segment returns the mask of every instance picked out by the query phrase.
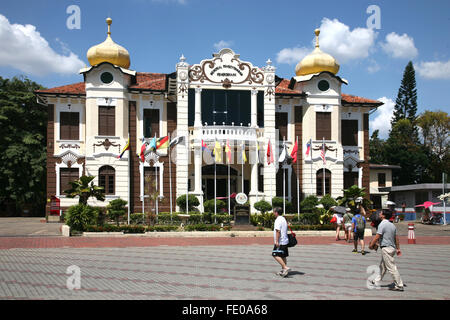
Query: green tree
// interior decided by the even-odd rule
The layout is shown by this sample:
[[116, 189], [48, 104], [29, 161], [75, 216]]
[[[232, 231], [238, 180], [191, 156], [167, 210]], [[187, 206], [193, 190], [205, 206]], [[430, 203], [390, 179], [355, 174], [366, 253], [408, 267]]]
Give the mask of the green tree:
[[0, 76], [0, 186], [0, 207], [10, 214], [21, 213], [25, 205], [31, 205], [34, 215], [45, 215], [46, 193], [45, 187], [46, 183], [46, 143], [47, 111], [46, 107], [37, 103], [34, 91], [44, 87], [24, 77], [20, 78], [4, 79]]
[[93, 225], [96, 223], [97, 219], [98, 210], [90, 206], [83, 204], [79, 204], [70, 207], [65, 214], [65, 222], [71, 229], [79, 231], [84, 231], [88, 225]]
[[322, 198], [319, 202], [319, 204], [322, 204], [325, 210], [329, 210], [332, 206], [337, 206], [337, 201], [330, 196], [332, 195], [327, 194], [326, 195], [322, 197]]
[[311, 195], [307, 197], [302, 201], [301, 200], [300, 207], [302, 212], [312, 212], [312, 211], [319, 203], [317, 196], [313, 195]]
[[358, 202], [358, 198], [362, 198], [362, 204], [365, 209], [367, 214], [370, 207], [371, 203], [366, 197], [365, 188], [359, 188], [358, 186], [354, 185], [349, 188], [343, 190], [343, 195], [342, 197], [338, 197], [337, 200], [339, 206], [344, 206], [350, 208], [355, 213]]
[[415, 134], [415, 128], [409, 119], [400, 119], [392, 128], [389, 137], [386, 142], [385, 149], [386, 161], [390, 164], [398, 165], [402, 168], [393, 172], [393, 183], [399, 185], [412, 184], [426, 182], [428, 178], [427, 177], [426, 170], [429, 164], [429, 154], [427, 150], [420, 142], [418, 138]]
[[67, 198], [72, 198], [79, 197], [79, 204], [87, 205], [87, 202], [90, 197], [94, 197], [101, 202], [105, 200], [104, 194], [103, 187], [96, 186], [93, 181], [96, 176], [87, 176], [83, 175], [77, 180], [70, 182], [71, 188], [63, 192], [67, 194]]
[[386, 163], [385, 158], [385, 141], [379, 138], [379, 130], [375, 130], [372, 134], [370, 138], [369, 144], [370, 162], [376, 164], [384, 164]]
[[448, 173], [450, 170], [450, 151], [449, 142], [450, 122], [450, 118], [447, 112], [441, 111], [440, 110], [434, 111], [427, 110], [419, 116], [417, 120], [417, 124], [421, 129], [421, 135], [423, 139], [423, 143], [429, 152], [430, 155], [429, 160], [429, 165], [427, 169], [428, 175], [432, 182], [441, 182], [442, 172]]
[[391, 124], [392, 126], [402, 119], [408, 119], [414, 124], [416, 120], [417, 116], [417, 94], [414, 65], [410, 60], [404, 71], [403, 76], [396, 100], [396, 104], [394, 108], [393, 119], [392, 117]]
[[117, 226], [119, 226], [119, 224], [120, 218], [124, 216], [127, 211], [126, 208], [127, 201], [119, 198], [111, 201], [110, 202], [107, 206], [106, 211], [107, 209], [107, 214], [109, 218], [116, 221]]

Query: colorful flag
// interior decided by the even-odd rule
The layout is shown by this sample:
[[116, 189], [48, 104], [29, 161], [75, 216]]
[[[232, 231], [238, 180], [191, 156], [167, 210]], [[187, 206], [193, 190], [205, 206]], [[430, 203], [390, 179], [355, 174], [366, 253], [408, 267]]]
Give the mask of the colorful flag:
[[213, 152], [213, 154], [216, 163], [222, 163], [222, 148], [219, 142], [217, 141], [216, 140], [215, 145]]
[[229, 140], [227, 139], [225, 150], [226, 154], [227, 154], [228, 164], [232, 163], [231, 162], [231, 149], [229, 144]]
[[271, 147], [270, 138], [268, 142], [267, 153], [267, 161], [269, 165], [274, 162], [274, 157], [273, 152]]
[[176, 145], [180, 143], [184, 143], [184, 136], [180, 136], [176, 137], [177, 138], [171, 140], [169, 146], [171, 148]]
[[116, 158], [121, 159], [126, 150], [129, 150], [130, 148], [130, 142], [128, 137], [128, 141], [126, 145], [119, 156]]
[[326, 148], [325, 144], [323, 144], [321, 150], [320, 157], [322, 158], [323, 162], [323, 164], [326, 164], [326, 158], [325, 154], [326, 152]]
[[247, 161], [247, 159], [245, 151], [245, 143], [243, 143], [242, 148], [242, 157], [243, 163], [246, 163]]
[[256, 142], [256, 163], [258, 164], [260, 163], [260, 159], [259, 152], [260, 151], [259, 144], [260, 143]]
[[290, 156], [293, 158], [292, 164], [293, 162], [294, 164], [297, 160], [297, 158], [298, 146], [297, 141], [296, 141]]
[[284, 143], [283, 144], [282, 151], [279, 158], [279, 162], [282, 163], [286, 160], [286, 154], [287, 156], [286, 147]]
[[164, 136], [166, 137], [159, 138], [156, 143], [156, 149], [164, 149], [168, 148], [169, 144], [169, 138], [168, 136]]
[[144, 140], [143, 143], [141, 147], [140, 158], [142, 162], [145, 162], [145, 154], [144, 154], [147, 147], [147, 144]]
[[311, 139], [307, 142], [306, 146], [305, 151], [306, 149], [305, 155], [308, 156], [311, 150], [311, 141], [312, 143]]
[[151, 139], [151, 140], [148, 146], [148, 150], [156, 150], [157, 147], [156, 142], [156, 134], [155, 137]]

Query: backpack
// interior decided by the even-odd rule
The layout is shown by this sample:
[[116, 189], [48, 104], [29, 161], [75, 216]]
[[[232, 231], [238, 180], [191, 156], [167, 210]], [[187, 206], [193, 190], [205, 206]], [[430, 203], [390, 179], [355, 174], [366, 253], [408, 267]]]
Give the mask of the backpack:
[[365, 228], [365, 224], [363, 219], [360, 215], [359, 217], [355, 217], [356, 221], [356, 232], [361, 233], [363, 233]]

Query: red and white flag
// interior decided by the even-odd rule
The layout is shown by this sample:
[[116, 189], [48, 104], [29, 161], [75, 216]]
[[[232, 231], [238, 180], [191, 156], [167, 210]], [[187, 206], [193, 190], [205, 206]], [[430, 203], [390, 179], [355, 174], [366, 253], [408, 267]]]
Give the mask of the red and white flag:
[[297, 160], [297, 156], [298, 146], [297, 141], [296, 141], [290, 156], [293, 158], [292, 164], [293, 162], [294, 164]]
[[267, 161], [269, 165], [274, 162], [274, 156], [271, 145], [270, 140], [270, 138], [268, 142], [267, 153]]
[[323, 162], [323, 164], [326, 164], [326, 157], [325, 152], [326, 154], [326, 148], [325, 144], [323, 144], [321, 150], [320, 157], [322, 158]]

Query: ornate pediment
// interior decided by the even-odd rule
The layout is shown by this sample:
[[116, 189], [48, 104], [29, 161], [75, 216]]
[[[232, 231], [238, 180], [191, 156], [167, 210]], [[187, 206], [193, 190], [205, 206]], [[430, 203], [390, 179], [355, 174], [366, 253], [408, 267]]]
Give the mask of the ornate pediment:
[[203, 84], [207, 83], [222, 84], [225, 88], [229, 88], [234, 85], [243, 84], [250, 85], [263, 84], [264, 78], [264, 74], [262, 70], [248, 62], [242, 61], [239, 59], [239, 55], [234, 53], [231, 49], [226, 48], [217, 53], [213, 54], [213, 59], [207, 60], [203, 60], [200, 64], [194, 65], [189, 68], [189, 79], [191, 83], [199, 83]]
[[85, 159], [84, 156], [79, 155], [75, 153], [70, 150], [68, 150], [60, 155], [57, 159], [56, 162], [60, 164], [63, 163], [69, 168], [74, 164], [76, 163], [80, 164], [84, 164]]

